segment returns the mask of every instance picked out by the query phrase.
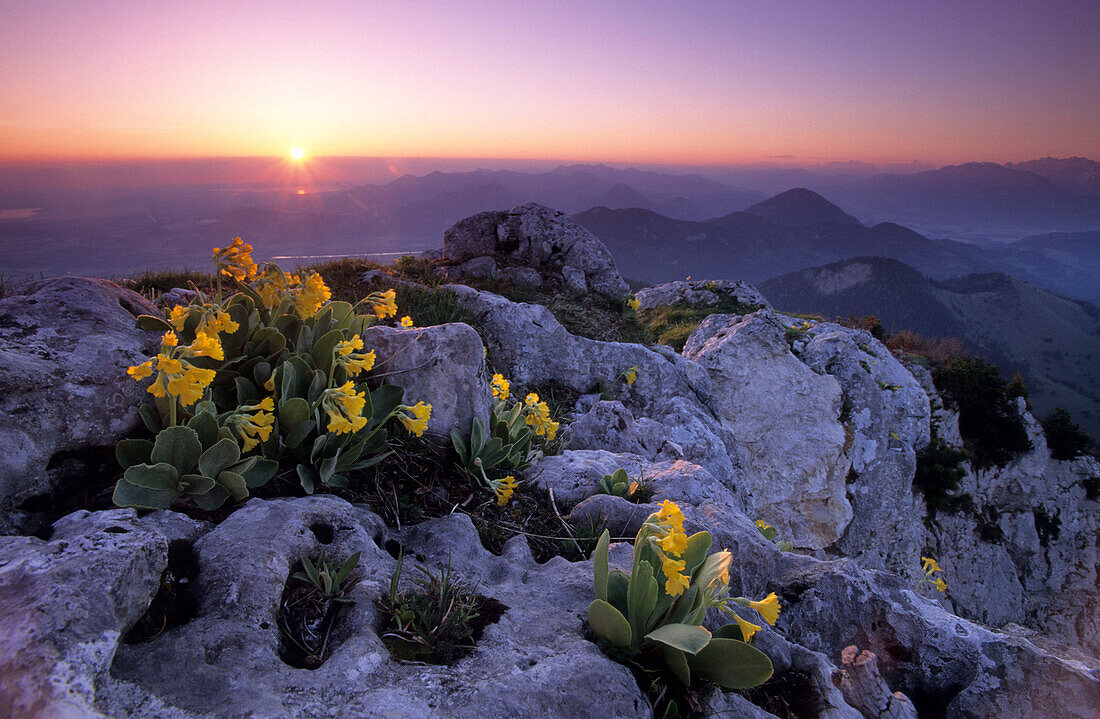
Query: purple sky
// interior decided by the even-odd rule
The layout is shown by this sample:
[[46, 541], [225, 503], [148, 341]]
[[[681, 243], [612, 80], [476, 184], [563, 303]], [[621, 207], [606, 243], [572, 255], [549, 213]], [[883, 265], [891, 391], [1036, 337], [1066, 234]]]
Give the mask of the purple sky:
[[110, 2], [5, 0], [0, 23], [0, 159], [285, 155], [294, 145], [316, 155], [498, 157], [713, 164], [765, 161], [787, 155], [805, 164], [840, 159], [948, 163], [975, 160], [1012, 161], [1044, 156], [1100, 155], [1100, 2], [706, 2], [377, 2], [330, 0], [311, 2]]

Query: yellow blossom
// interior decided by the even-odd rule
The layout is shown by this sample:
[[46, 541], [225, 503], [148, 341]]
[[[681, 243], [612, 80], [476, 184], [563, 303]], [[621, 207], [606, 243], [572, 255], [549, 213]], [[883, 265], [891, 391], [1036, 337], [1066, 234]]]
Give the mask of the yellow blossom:
[[504, 378], [502, 374], [498, 373], [492, 376], [491, 384], [493, 396], [499, 400], [504, 401], [508, 399], [510, 392], [510, 384], [508, 380]]
[[627, 385], [631, 385], [636, 381], [637, 377], [637, 365], [628, 369], [624, 374], [625, 380]]
[[301, 318], [311, 318], [331, 297], [331, 292], [319, 274], [313, 272], [308, 275], [304, 283], [300, 289], [292, 293], [292, 301]]
[[640, 303], [636, 297], [632, 296], [626, 302], [627, 307], [631, 310], [638, 310]]
[[767, 623], [774, 626], [780, 612], [780, 606], [778, 598], [776, 594], [772, 591], [765, 599], [758, 601], [750, 601], [749, 606], [758, 611]]
[[663, 551], [678, 556], [682, 555], [687, 547], [687, 537], [684, 532], [673, 527], [670, 527], [667, 534], [656, 541]]
[[210, 357], [219, 361], [224, 360], [224, 354], [222, 346], [216, 336], [211, 337], [202, 331], [196, 332], [195, 340], [190, 345], [181, 348], [182, 357]]
[[658, 522], [676, 529], [681, 532], [683, 531], [684, 516], [678, 505], [669, 500], [664, 500], [659, 510], [656, 515]]
[[945, 592], [948, 587], [946, 583], [943, 579], [938, 577], [933, 584], [937, 590], [941, 592]]
[[185, 322], [189, 314], [187, 308], [181, 305], [176, 305], [170, 310], [169, 317], [169, 323], [178, 331], [182, 331]]
[[346, 356], [364, 347], [363, 341], [359, 335], [356, 334], [349, 340], [337, 343], [335, 347], [336, 354], [340, 356]]
[[422, 436], [427, 427], [428, 421], [431, 415], [431, 405], [422, 401], [413, 406], [400, 405], [398, 408], [400, 411], [397, 416], [407, 431], [418, 437]]
[[138, 365], [129, 367], [126, 373], [134, 379], [139, 381], [152, 375], [153, 369], [152, 370], [153, 361], [150, 360]]
[[170, 331], [164, 334], [161, 342], [163, 347], [174, 347], [178, 345], [178, 337], [174, 332]]
[[275, 388], [274, 375], [273, 373], [263, 385], [267, 391], [274, 391]]
[[212, 257], [220, 272], [239, 281], [250, 281], [256, 277], [257, 267], [251, 255], [253, 249], [251, 245], [243, 242], [242, 237], [236, 237], [227, 248], [214, 247]]
[[502, 507], [507, 505], [511, 498], [517, 486], [514, 476], [510, 475], [493, 484], [493, 491], [496, 496], [498, 506]]
[[751, 639], [753, 635], [761, 629], [761, 627], [745, 620], [739, 616], [735, 615], [735, 618], [740, 628], [745, 642], [748, 643]]
[[354, 382], [348, 381], [343, 386], [323, 391], [321, 404], [328, 416], [329, 421], [327, 430], [335, 434], [341, 434], [358, 431], [366, 426], [368, 420], [362, 414], [366, 401], [365, 392], [356, 392]]
[[396, 297], [396, 293], [392, 288], [381, 293], [373, 293], [367, 297], [373, 305], [372, 308], [379, 320], [395, 316], [397, 312]]
[[690, 578], [683, 574], [682, 571], [685, 567], [685, 563], [681, 560], [675, 560], [661, 554], [662, 570], [666, 578], [665, 593], [671, 596], [677, 596], [683, 593], [687, 589], [690, 584]]
[[243, 450], [247, 452], [260, 443], [268, 440], [273, 430], [274, 422], [273, 407], [273, 400], [269, 397], [256, 404], [241, 407], [228, 421], [237, 428], [243, 442]]
[[539, 396], [535, 393], [529, 393], [525, 399], [525, 404], [529, 406], [535, 405], [539, 403]]
[[406, 315], [400, 321], [401, 327], [409, 328], [413, 327], [413, 321], [410, 316]]
[[935, 572], [942, 572], [942, 569], [938, 563], [934, 558], [926, 557], [922, 557], [922, 564], [924, 573], [929, 574]]
[[197, 332], [201, 332], [215, 337], [222, 332], [231, 333], [235, 332], [239, 327], [238, 323], [232, 320], [229, 314], [217, 306], [215, 306], [207, 310], [204, 310], [202, 317], [197, 328]]

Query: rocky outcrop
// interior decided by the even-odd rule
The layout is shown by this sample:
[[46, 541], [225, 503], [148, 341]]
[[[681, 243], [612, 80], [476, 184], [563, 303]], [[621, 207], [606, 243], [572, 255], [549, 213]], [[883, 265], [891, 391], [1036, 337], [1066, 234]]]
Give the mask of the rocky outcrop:
[[774, 314], [764, 309], [746, 317], [711, 314], [688, 339], [683, 354], [708, 370], [713, 388], [712, 403], [724, 427], [728, 430], [739, 455], [743, 489], [757, 515], [778, 529], [780, 535], [802, 549], [822, 549], [839, 540], [853, 514], [846, 495], [845, 478], [849, 468], [845, 432], [839, 420], [842, 407], [842, 391], [834, 378], [815, 373], [792, 354], [785, 338], [785, 327]]
[[33, 530], [42, 521], [40, 513], [72, 493], [98, 471], [98, 463], [113, 462], [113, 445], [140, 425], [137, 408], [149, 398], [141, 384], [127, 380], [126, 367], [145, 361], [159, 335], [136, 328], [135, 317], [140, 314], [158, 314], [156, 308], [139, 295], [102, 279], [63, 278], [29, 282], [0, 301], [0, 440], [0, 533]]
[[948, 595], [957, 613], [997, 626], [1012, 622], [1040, 629], [1045, 636], [1080, 646], [1094, 655], [1100, 655], [1100, 596], [1097, 571], [1100, 561], [1096, 538], [1100, 532], [1100, 498], [1089, 491], [1089, 482], [1100, 476], [1100, 466], [1091, 456], [1069, 461], [1051, 459], [1041, 428], [1019, 400], [1019, 407], [1033, 448], [1004, 467], [967, 472], [958, 492], [971, 498], [970, 509], [954, 513], [939, 512], [928, 533], [927, 543], [935, 547], [949, 581]]
[[[534, 203], [530, 203], [507, 211], [483, 212], [458, 222], [444, 233], [443, 256], [450, 260], [460, 260], [464, 263], [448, 270], [454, 277], [496, 277], [499, 265], [508, 264], [509, 279], [518, 280], [519, 284], [538, 285], [547, 282], [577, 292], [593, 291], [613, 299], [622, 298], [629, 290], [618, 271], [610, 252], [600, 240], [561, 212]], [[527, 269], [519, 274], [511, 270], [516, 266]]]
[[[201, 717], [430, 716], [447, 717], [649, 717], [649, 709], [628, 669], [608, 659], [581, 633], [582, 620], [591, 592], [591, 565], [556, 560], [537, 566], [522, 539], [511, 541], [498, 558], [483, 548], [469, 519], [456, 514], [391, 535], [376, 516], [331, 496], [290, 500], [253, 500], [193, 544], [199, 568], [195, 591], [200, 603], [195, 618], [142, 644], [119, 644], [119, 635], [140, 616], [155, 591], [165, 563], [166, 537], [153, 521], [136, 519], [128, 509], [67, 519], [52, 542], [13, 537], [2, 541], [19, 545], [15, 560], [0, 568], [2, 621], [27, 629], [3, 636], [9, 647], [0, 697], [16, 700], [12, 717]], [[507, 607], [498, 621], [487, 627], [474, 653], [451, 667], [396, 661], [378, 637], [380, 619], [373, 602], [387, 589], [395, 561], [380, 545], [387, 538], [401, 542], [412, 557], [435, 569], [446, 564], [483, 594]], [[315, 556], [323, 548], [331, 558], [362, 552], [350, 596], [356, 601], [338, 621], [331, 658], [315, 672], [289, 667], [278, 658], [280, 635], [276, 613], [290, 567], [303, 556]], [[61, 583], [62, 596], [51, 596], [48, 586]]]
[[763, 308], [771, 308], [766, 298], [753, 286], [745, 282], [728, 280], [688, 280], [670, 282], [640, 289], [635, 294], [640, 310], [680, 303], [699, 304], [712, 306], [724, 303], [744, 305], [750, 311]]
[[813, 371], [833, 377], [839, 383], [843, 397], [842, 418], [846, 434], [845, 453], [851, 465], [845, 487], [854, 516], [833, 548], [842, 555], [859, 559], [864, 566], [892, 571], [909, 577], [919, 570], [923, 536], [924, 503], [912, 492], [917, 452], [929, 442], [929, 399], [917, 381], [871, 333], [828, 323], [810, 323], [799, 358]]
[[365, 350], [375, 350], [377, 357], [372, 376], [381, 377], [382, 382], [402, 387], [405, 391], [403, 403], [410, 406], [419, 401], [429, 402], [432, 406], [427, 432], [438, 437], [448, 438], [452, 428], [468, 434], [472, 419], [477, 418], [487, 425], [492, 402], [485, 365], [484, 346], [476, 331], [463, 323], [450, 323], [425, 328], [401, 329], [380, 326], [368, 328], [363, 335]]

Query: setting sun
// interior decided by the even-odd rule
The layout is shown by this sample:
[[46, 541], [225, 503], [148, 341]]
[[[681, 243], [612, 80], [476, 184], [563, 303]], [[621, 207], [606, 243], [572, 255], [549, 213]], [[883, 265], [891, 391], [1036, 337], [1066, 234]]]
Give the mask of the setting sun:
[[305, 156], [305, 152], [303, 148], [297, 146], [290, 149], [290, 157], [294, 160], [302, 160]]

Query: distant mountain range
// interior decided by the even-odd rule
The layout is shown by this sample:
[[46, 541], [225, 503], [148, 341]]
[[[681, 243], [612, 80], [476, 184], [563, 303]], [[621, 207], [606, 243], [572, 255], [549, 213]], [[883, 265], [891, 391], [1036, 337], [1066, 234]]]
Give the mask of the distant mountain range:
[[820, 313], [827, 318], [876, 315], [891, 333], [906, 328], [931, 337], [956, 336], [971, 351], [990, 359], [1001, 367], [1009, 378], [1018, 371], [1024, 375], [1037, 414], [1043, 416], [1056, 406], [1064, 406], [1093, 437], [1100, 437], [1100, 310], [1090, 303], [1068, 300], [999, 273], [969, 275], [942, 281], [931, 280], [904, 263], [879, 257], [859, 257], [790, 273], [759, 284], [759, 288], [774, 306], [787, 311]]
[[880, 256], [899, 260], [938, 280], [975, 272], [1002, 272], [1026, 279], [1056, 292], [1100, 303], [1100, 264], [1094, 261], [1100, 249], [1100, 232], [1045, 235], [994, 248], [947, 240], [933, 240], [900, 225], [886, 221], [868, 228], [843, 210], [807, 188], [795, 188], [734, 214], [702, 222], [678, 220], [640, 209], [618, 210], [600, 207], [573, 215], [575, 219], [608, 245], [625, 277], [647, 283], [666, 281], [687, 276], [735, 279], [759, 282], [784, 273], [855, 256]]

